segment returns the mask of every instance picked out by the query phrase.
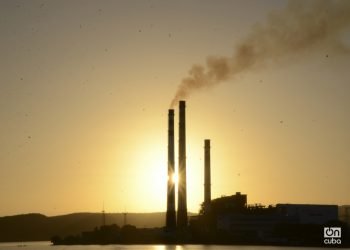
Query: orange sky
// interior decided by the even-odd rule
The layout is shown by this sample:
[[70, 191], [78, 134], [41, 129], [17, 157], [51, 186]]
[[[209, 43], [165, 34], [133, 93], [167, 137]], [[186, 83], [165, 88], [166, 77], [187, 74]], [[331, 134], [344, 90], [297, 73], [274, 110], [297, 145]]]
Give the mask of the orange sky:
[[[52, 215], [84, 211], [100, 212], [104, 201], [106, 212], [141, 212], [166, 211], [167, 133], [167, 109], [180, 83], [194, 63], [205, 64], [207, 56], [231, 56], [237, 46], [257, 27], [257, 23], [264, 24], [272, 11], [276, 13], [288, 4], [283, 1], [110, 1], [0, 1], [0, 122], [0, 215], [36, 212]], [[281, 60], [275, 58], [256, 68], [242, 72], [214, 87], [201, 89], [187, 98], [187, 135], [188, 207], [190, 212], [197, 212], [203, 199], [203, 153], [204, 139], [209, 138], [212, 142], [212, 198], [232, 194], [238, 191], [248, 194], [248, 203], [272, 204], [289, 202], [294, 203], [349, 204], [350, 149], [350, 101], [349, 70], [350, 56], [347, 49], [340, 51], [326, 43], [307, 50], [301, 55]], [[336, 34], [346, 49], [350, 46], [350, 30], [349, 25]], [[175, 117], [177, 125], [178, 114], [176, 109]]]

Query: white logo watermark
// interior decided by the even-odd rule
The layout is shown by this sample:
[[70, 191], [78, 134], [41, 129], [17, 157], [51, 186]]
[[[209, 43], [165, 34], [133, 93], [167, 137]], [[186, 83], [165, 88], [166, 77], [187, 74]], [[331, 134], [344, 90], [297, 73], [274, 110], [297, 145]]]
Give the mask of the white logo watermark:
[[324, 227], [324, 244], [341, 244], [341, 227]]

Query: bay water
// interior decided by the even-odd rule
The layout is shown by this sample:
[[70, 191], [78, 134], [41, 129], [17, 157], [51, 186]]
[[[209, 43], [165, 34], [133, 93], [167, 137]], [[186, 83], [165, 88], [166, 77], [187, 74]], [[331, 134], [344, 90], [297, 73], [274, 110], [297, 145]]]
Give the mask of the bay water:
[[[309, 250], [322, 249], [324, 248], [302, 247], [294, 247], [272, 246], [238, 246], [206, 245], [81, 245], [63, 246], [65, 245], [57, 246], [52, 246], [50, 242], [46, 241], [44, 242], [22, 242], [0, 243], [0, 250], [18, 249], [29, 250], [86, 250], [84, 249], [91, 250], [232, 250], [269, 250], [267, 249], [276, 250]], [[332, 249], [331, 247], [326, 249]]]

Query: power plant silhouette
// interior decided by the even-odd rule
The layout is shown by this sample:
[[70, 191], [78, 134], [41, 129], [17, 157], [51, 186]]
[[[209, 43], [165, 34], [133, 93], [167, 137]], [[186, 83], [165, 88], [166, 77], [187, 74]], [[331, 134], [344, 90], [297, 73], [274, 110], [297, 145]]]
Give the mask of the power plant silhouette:
[[176, 197], [175, 190], [175, 136], [174, 121], [175, 113], [174, 109], [168, 109], [168, 170], [166, 223], [165, 228], [137, 228], [126, 223], [126, 213], [124, 213], [124, 224], [122, 228], [115, 224], [107, 226], [105, 222], [105, 216], [103, 208], [103, 222], [101, 227], [89, 232], [84, 232], [79, 236], [69, 236], [62, 238], [56, 236], [52, 238], [53, 245], [74, 244], [211, 244], [271, 245], [302, 246], [324, 246], [322, 236], [325, 228], [336, 228], [347, 236], [341, 239], [346, 246], [350, 246], [350, 236], [347, 232], [347, 224], [338, 220], [338, 205], [298, 204], [278, 204], [266, 207], [260, 204], [247, 204], [247, 195], [237, 192], [233, 195], [211, 199], [211, 158], [210, 154], [211, 144], [209, 139], [204, 139], [204, 200], [198, 215], [187, 216], [186, 153], [186, 102], [180, 100], [179, 104], [178, 173], [177, 211], [175, 201]]
[[[177, 228], [182, 228], [187, 227], [188, 223], [187, 206], [187, 195], [186, 172], [186, 101], [179, 101], [179, 123], [178, 168], [178, 193], [177, 197], [178, 199], [177, 216], [175, 210], [175, 184], [174, 180], [175, 172], [175, 154], [174, 131], [174, 109], [169, 109], [168, 112], [168, 171], [167, 196], [166, 229], [171, 230]], [[204, 200], [205, 208], [208, 209], [211, 200], [210, 175], [210, 140], [206, 139], [204, 149], [205, 147], [204, 154], [205, 161], [204, 168], [205, 181], [204, 188]]]

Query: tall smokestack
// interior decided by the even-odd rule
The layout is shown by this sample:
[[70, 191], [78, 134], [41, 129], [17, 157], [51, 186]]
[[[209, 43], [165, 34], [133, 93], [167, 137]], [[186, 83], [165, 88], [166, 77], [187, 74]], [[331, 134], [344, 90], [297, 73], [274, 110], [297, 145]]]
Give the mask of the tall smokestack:
[[179, 177], [178, 184], [178, 201], [177, 222], [177, 226], [181, 228], [182, 227], [186, 227], [188, 222], [187, 213], [187, 202], [186, 179], [186, 138], [185, 115], [185, 109], [186, 105], [185, 101], [180, 101], [179, 104], [179, 156], [178, 177]]
[[169, 229], [175, 229], [176, 225], [175, 203], [175, 199], [174, 166], [175, 151], [174, 148], [175, 148], [174, 143], [174, 111], [173, 109], [169, 109], [168, 116], [168, 171], [167, 194], [167, 201], [166, 224], [166, 228]]
[[205, 210], [207, 211], [209, 208], [211, 200], [211, 180], [210, 154], [210, 141], [211, 140], [208, 139], [204, 140], [204, 160], [205, 158], [204, 165], [204, 202]]

